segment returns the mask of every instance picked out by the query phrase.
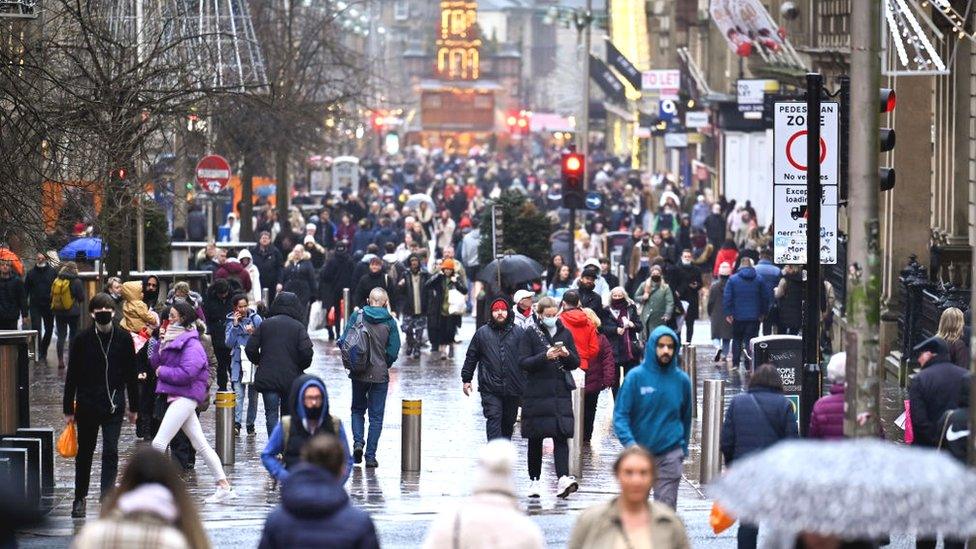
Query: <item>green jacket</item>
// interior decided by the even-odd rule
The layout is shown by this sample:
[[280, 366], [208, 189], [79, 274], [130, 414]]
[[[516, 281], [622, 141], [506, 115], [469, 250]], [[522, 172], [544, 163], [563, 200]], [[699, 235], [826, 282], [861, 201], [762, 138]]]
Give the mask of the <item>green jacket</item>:
[[645, 342], [653, 329], [660, 325], [665, 324], [672, 314], [674, 309], [674, 300], [673, 293], [668, 285], [663, 282], [652, 289], [649, 296], [645, 298], [644, 289], [646, 284], [654, 283], [649, 279], [640, 284], [634, 296], [635, 301], [642, 304], [640, 317], [642, 324], [642, 338]]

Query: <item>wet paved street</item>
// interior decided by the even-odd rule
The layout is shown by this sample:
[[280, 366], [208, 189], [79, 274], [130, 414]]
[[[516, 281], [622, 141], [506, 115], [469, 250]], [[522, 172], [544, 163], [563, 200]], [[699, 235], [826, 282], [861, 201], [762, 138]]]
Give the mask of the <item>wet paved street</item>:
[[[460, 371], [464, 350], [474, 328], [473, 320], [465, 319], [454, 361], [431, 360], [426, 354], [419, 360], [401, 359], [392, 371], [384, 428], [377, 457], [380, 468], [371, 471], [356, 466], [347, 486], [354, 502], [367, 510], [375, 521], [384, 547], [418, 547], [436, 513], [453, 508], [469, 490], [477, 450], [484, 441], [484, 421], [478, 396], [465, 397], [461, 390]], [[237, 463], [225, 469], [240, 497], [231, 505], [206, 505], [201, 500], [212, 493], [214, 480], [200, 458], [196, 469], [186, 477], [215, 547], [256, 547], [264, 519], [278, 499], [258, 456], [266, 441], [262, 408], [259, 413], [257, 437], [239, 437], [236, 448]], [[620, 446], [611, 430], [612, 399], [608, 390], [601, 397], [592, 446], [584, 451], [584, 472], [579, 492], [564, 502], [551, 495], [555, 488], [551, 443], [546, 447], [543, 467], [544, 497], [526, 508], [545, 533], [549, 547], [564, 547], [577, 515], [584, 508], [612, 497], [617, 488], [609, 470]], [[698, 489], [699, 423], [698, 418], [679, 498], [679, 513], [686, 524], [694, 546], [735, 547], [735, 527], [716, 537], [707, 524], [711, 504]], [[22, 547], [67, 547], [73, 534], [84, 522], [70, 519], [74, 467], [73, 461], [57, 457], [56, 466], [57, 489], [54, 509], [47, 524], [22, 534]], [[321, 376], [329, 388], [331, 411], [349, 425], [350, 385], [334, 344], [324, 341], [324, 332], [313, 333], [316, 355], [309, 372]], [[59, 431], [63, 424], [60, 407], [64, 375], [53, 366], [36, 366], [31, 375], [33, 426], [50, 426]], [[400, 474], [400, 405], [401, 399], [423, 399], [422, 470], [420, 474]], [[711, 359], [715, 352], [707, 338], [707, 322], [699, 322], [695, 341], [698, 345], [699, 385], [709, 378], [727, 379], [726, 399], [742, 389], [739, 374], [716, 368]], [[120, 449], [123, 464], [136, 445], [133, 425], [124, 426]], [[517, 488], [523, 493], [529, 482], [524, 467], [526, 444], [516, 433], [515, 442], [523, 463], [517, 476]], [[897, 414], [898, 389], [886, 389], [887, 423]], [[209, 440], [214, 441], [214, 406], [200, 417]], [[98, 514], [97, 498], [90, 496], [88, 506], [89, 520]], [[99, 447], [96, 451], [93, 494], [97, 495]]]

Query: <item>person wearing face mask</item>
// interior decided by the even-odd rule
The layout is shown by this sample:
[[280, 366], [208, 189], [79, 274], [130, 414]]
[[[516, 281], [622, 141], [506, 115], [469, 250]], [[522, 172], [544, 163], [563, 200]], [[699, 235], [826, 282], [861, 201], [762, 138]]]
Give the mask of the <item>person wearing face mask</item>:
[[35, 266], [27, 273], [24, 285], [28, 300], [29, 313], [31, 324], [31, 329], [36, 330], [41, 338], [38, 344], [38, 361], [45, 362], [54, 330], [54, 317], [51, 308], [51, 288], [57, 276], [57, 270], [50, 264], [48, 256], [39, 252], [35, 258]]
[[641, 304], [641, 315], [642, 339], [646, 340], [649, 335], [655, 328], [668, 322], [674, 309], [674, 297], [670, 286], [664, 282], [663, 271], [660, 265], [654, 265], [650, 271], [650, 278], [639, 285], [634, 295], [635, 301]]
[[[99, 429], [102, 433], [101, 498], [105, 497], [114, 486], [118, 469], [118, 445], [123, 419], [127, 415], [130, 422], [135, 423], [138, 406], [138, 390], [135, 353], [130, 335], [113, 323], [115, 304], [111, 296], [105, 293], [100, 293], [93, 297], [88, 307], [93, 323], [75, 337], [70, 348], [62, 406], [66, 423], [76, 423], [78, 435], [78, 452], [75, 462], [75, 493], [71, 517], [84, 518], [86, 511], [86, 501], [92, 469], [92, 462]], [[126, 391], [128, 395], [129, 410], [126, 414]]]
[[567, 372], [579, 368], [580, 358], [576, 350], [572, 333], [564, 327], [558, 318], [558, 306], [553, 298], [543, 297], [536, 306], [537, 317], [529, 316], [533, 323], [527, 326], [520, 345], [520, 366], [526, 375], [526, 385], [523, 393], [521, 435], [528, 440], [528, 471], [530, 479], [529, 498], [541, 497], [540, 483], [542, 462], [542, 445], [545, 438], [554, 439], [554, 463], [558, 480], [556, 497], [564, 498], [579, 489], [576, 479], [569, 475], [568, 461], [569, 457], [568, 439], [574, 437], [574, 418], [571, 397], [575, 384], [568, 383]]
[[677, 333], [665, 326], [659, 326], [650, 333], [643, 363], [628, 373], [619, 392], [614, 411], [614, 429], [623, 447], [639, 444], [653, 454], [657, 476], [654, 483], [654, 499], [676, 509], [679, 484], [682, 476], [682, 460], [687, 456], [691, 432], [692, 407], [690, 378], [680, 368], [680, 347]]
[[685, 330], [685, 342], [691, 342], [693, 338], [695, 323], [699, 317], [700, 293], [702, 286], [702, 273], [698, 266], [694, 264], [691, 250], [686, 249], [682, 251], [680, 263], [677, 267], [677, 294], [683, 302]]
[[[81, 302], [84, 298], [84, 290], [82, 282], [78, 278], [78, 268], [76, 262], [68, 261], [62, 264], [57, 277], [52, 285], [51, 294], [51, 307], [54, 314], [57, 337], [56, 348], [59, 369], [63, 369], [65, 365], [64, 360], [65, 347], [69, 346], [70, 351], [69, 341], [73, 340], [77, 334], [78, 327], [81, 310]], [[105, 294], [111, 301], [113, 321], [120, 310], [116, 308], [116, 302], [110, 295]]]
[[731, 264], [726, 262], [718, 266], [718, 276], [709, 289], [707, 308], [711, 326], [711, 332], [713, 343], [718, 348], [713, 362], [719, 363], [723, 360], [730, 360], [731, 341], [733, 336], [732, 325], [723, 313], [723, 296], [726, 285], [732, 272]]
[[611, 299], [608, 311], [612, 316], [617, 326], [616, 330], [608, 337], [613, 349], [616, 371], [615, 373], [618, 383], [611, 387], [615, 399], [619, 388], [619, 381], [643, 358], [643, 347], [641, 343], [640, 318], [636, 305], [628, 297], [624, 287], [617, 286], [611, 292]]

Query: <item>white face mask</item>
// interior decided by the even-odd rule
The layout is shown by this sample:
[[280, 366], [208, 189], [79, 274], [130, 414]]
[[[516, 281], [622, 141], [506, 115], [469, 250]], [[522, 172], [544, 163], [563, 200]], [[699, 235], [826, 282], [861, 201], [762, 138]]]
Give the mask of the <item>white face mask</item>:
[[549, 329], [552, 329], [556, 327], [556, 325], [557, 317], [548, 317], [542, 319], [543, 325]]

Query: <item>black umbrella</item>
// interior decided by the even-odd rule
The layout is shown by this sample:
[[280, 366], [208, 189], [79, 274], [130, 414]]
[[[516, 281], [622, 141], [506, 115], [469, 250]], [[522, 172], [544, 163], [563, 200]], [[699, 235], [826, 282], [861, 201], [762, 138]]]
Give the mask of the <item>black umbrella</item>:
[[523, 255], [506, 255], [502, 258], [494, 260], [479, 271], [478, 279], [493, 285], [498, 283], [499, 269], [501, 274], [501, 281], [503, 286], [515, 286], [541, 278], [544, 267], [535, 260]]

